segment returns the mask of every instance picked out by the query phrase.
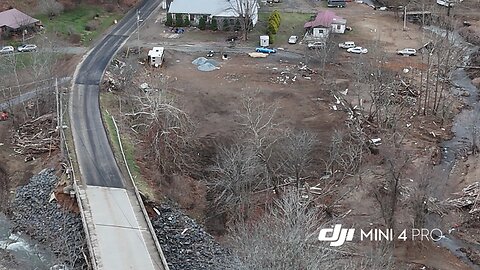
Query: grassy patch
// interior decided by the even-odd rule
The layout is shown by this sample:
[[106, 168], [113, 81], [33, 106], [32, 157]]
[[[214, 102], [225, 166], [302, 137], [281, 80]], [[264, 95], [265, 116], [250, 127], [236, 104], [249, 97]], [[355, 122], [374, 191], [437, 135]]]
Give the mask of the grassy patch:
[[[155, 195], [153, 191], [140, 172], [140, 168], [136, 162], [135, 155], [135, 149], [134, 144], [128, 134], [122, 134], [120, 129], [119, 131], [126, 161], [138, 190], [152, 200], [156, 199]], [[116, 131], [112, 116], [106, 112], [105, 107], [110, 107], [111, 102], [114, 97], [113, 93], [101, 93], [100, 98], [103, 120], [107, 129], [107, 133], [110, 141], [113, 147], [114, 154], [117, 160], [124, 166], [124, 161], [120, 149], [117, 132]]]
[[[105, 31], [108, 27], [112, 25], [114, 20], [120, 18], [121, 14], [117, 12], [113, 12], [111, 13], [98, 6], [86, 5], [81, 5], [73, 9], [66, 11], [50, 19], [47, 15], [39, 15], [35, 16], [45, 25], [47, 31], [51, 32], [58, 33], [65, 38], [72, 35], [80, 35], [82, 44], [87, 45], [101, 33]], [[88, 24], [93, 24], [97, 27], [93, 30], [89, 31], [85, 30]]]
[[[275, 43], [271, 46], [276, 47], [284, 45], [288, 43], [288, 39], [291, 35], [295, 35], [299, 37], [300, 40], [304, 34], [304, 30], [303, 26], [310, 18], [315, 13], [310, 14], [300, 13], [289, 13], [281, 12], [281, 21], [279, 29], [277, 33]], [[271, 13], [269, 12], [259, 12], [259, 19], [257, 24], [253, 31], [250, 34], [250, 40], [253, 46], [259, 46], [259, 35], [265, 35], [267, 30], [268, 18]]]

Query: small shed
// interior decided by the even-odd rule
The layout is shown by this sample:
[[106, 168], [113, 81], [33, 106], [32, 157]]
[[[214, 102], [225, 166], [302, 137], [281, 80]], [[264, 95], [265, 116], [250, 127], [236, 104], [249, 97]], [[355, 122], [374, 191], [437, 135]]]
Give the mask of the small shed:
[[164, 47], [153, 47], [153, 49], [148, 51], [148, 60], [151, 66], [153, 66], [158, 67], [162, 65], [163, 61], [164, 51]]

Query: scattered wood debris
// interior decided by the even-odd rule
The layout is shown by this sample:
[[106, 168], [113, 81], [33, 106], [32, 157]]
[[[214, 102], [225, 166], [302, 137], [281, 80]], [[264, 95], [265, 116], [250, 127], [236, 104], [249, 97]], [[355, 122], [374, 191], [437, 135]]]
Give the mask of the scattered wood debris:
[[59, 147], [59, 137], [56, 128], [56, 120], [53, 114], [47, 114], [26, 122], [13, 132], [13, 138], [12, 143], [16, 153], [30, 157], [27, 161], [32, 159], [34, 155], [53, 151]]
[[454, 193], [459, 197], [452, 199], [448, 198], [440, 203], [440, 205], [448, 208], [466, 208], [471, 207], [469, 213], [473, 213], [480, 210], [480, 202], [479, 204], [480, 196], [480, 182], [475, 182], [462, 189], [462, 192]]

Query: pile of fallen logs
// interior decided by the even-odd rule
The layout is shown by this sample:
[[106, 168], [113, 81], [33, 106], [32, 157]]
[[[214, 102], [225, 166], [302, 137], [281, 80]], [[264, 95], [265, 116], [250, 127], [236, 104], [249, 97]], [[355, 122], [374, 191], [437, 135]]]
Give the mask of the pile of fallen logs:
[[22, 155], [32, 155], [44, 153], [52, 151], [59, 147], [59, 137], [56, 128], [56, 120], [53, 114], [47, 114], [26, 122], [19, 127], [13, 134], [13, 138], [12, 142], [15, 152]]
[[462, 208], [471, 207], [469, 213], [473, 213], [480, 210], [480, 182], [475, 182], [462, 189], [462, 191], [455, 194], [459, 197], [452, 199], [448, 199], [441, 203], [447, 207]]

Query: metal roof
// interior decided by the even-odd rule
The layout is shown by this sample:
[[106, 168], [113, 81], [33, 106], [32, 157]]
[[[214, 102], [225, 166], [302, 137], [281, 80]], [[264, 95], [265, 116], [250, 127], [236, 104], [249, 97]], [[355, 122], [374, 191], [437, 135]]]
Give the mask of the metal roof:
[[171, 4], [168, 13], [177, 14], [191, 14], [208, 15], [222, 17], [237, 17], [239, 12], [244, 13], [240, 10], [239, 5], [245, 5], [249, 8], [254, 9], [255, 14], [258, 7], [256, 0], [249, 0], [250, 4], [246, 1], [230, 0], [194, 0], [196, 1], [188, 0], [174, 0]]
[[330, 11], [319, 11], [316, 16], [315, 20], [305, 23], [304, 28], [319, 27], [330, 27], [332, 23], [339, 24], [346, 24], [346, 20], [344, 18], [337, 16], [334, 12]]
[[6, 26], [13, 29], [17, 29], [23, 26], [33, 24], [37, 22], [39, 22], [40, 21], [36, 19], [31, 17], [24, 13], [16, 9], [9, 9], [0, 13], [0, 27]]

